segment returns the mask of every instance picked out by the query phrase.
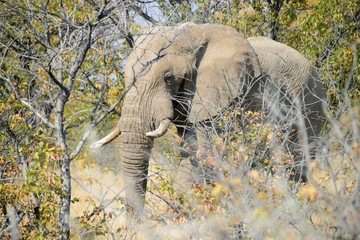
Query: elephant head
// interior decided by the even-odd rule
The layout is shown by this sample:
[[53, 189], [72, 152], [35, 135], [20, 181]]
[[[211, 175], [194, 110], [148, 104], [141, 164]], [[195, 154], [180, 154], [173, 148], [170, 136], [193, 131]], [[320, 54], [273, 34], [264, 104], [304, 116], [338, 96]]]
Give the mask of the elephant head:
[[139, 211], [143, 208], [143, 202], [145, 195], [150, 152], [153, 144], [153, 138], [163, 136], [172, 120], [176, 124], [194, 123], [208, 119], [216, 115], [219, 108], [224, 108], [240, 94], [245, 94], [245, 90], [250, 90], [248, 86], [257, 87], [254, 78], [261, 75], [261, 68], [255, 52], [246, 39], [241, 36], [233, 29], [227, 26], [206, 24], [206, 25], [184, 24], [175, 27], [155, 27], [146, 32], [136, 40], [135, 47], [128, 59], [125, 68], [125, 83], [127, 87], [131, 86], [125, 97], [122, 110], [122, 114], [116, 129], [106, 137], [90, 146], [96, 148], [108, 143], [121, 133], [121, 158], [123, 165], [124, 181], [127, 186], [126, 194], [131, 205]]

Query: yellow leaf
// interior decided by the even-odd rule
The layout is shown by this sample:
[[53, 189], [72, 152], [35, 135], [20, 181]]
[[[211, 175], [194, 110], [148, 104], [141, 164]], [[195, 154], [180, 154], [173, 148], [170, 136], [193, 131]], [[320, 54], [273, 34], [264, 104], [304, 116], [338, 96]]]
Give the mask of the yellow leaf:
[[307, 186], [302, 186], [300, 190], [300, 197], [304, 199], [308, 199], [312, 202], [315, 202], [319, 195], [319, 194], [314, 186], [310, 185], [305, 185]]
[[267, 213], [265, 209], [261, 208], [256, 208], [255, 210], [254, 208], [254, 213], [256, 216], [265, 218], [267, 215]]
[[282, 191], [278, 188], [270, 188], [271, 193], [276, 196], [283, 194], [282, 193]]
[[318, 166], [318, 163], [316, 161], [312, 161], [310, 164], [310, 171], [312, 172], [316, 170]]
[[260, 199], [264, 199], [266, 196], [267, 195], [263, 192], [259, 192], [257, 195], [257, 198]]
[[224, 188], [223, 185], [219, 184], [217, 184], [213, 190], [212, 193], [213, 195], [217, 196], [221, 193]]
[[256, 170], [251, 170], [248, 174], [248, 176], [252, 179], [258, 179], [260, 176], [259, 172]]

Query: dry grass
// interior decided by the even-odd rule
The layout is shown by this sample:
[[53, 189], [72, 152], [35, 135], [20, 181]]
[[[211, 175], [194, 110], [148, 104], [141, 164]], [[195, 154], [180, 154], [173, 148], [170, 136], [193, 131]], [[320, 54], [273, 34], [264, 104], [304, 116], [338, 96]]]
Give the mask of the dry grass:
[[88, 222], [90, 226], [96, 223], [100, 223], [106, 213], [107, 223], [103, 225], [103, 230], [110, 227], [116, 229], [125, 224], [125, 215], [117, 198], [124, 196], [123, 189], [124, 185], [122, 179], [121, 174], [116, 174], [110, 171], [105, 172], [97, 166], [87, 167], [82, 167], [76, 163], [72, 163], [72, 199], [78, 199], [71, 206], [71, 210], [70, 214], [72, 222], [73, 235], [83, 239], [84, 237], [87, 239], [103, 239], [105, 236], [97, 236], [93, 233], [96, 228], [89, 228], [88, 231], [84, 231], [84, 229], [76, 218], [82, 217], [84, 222]]

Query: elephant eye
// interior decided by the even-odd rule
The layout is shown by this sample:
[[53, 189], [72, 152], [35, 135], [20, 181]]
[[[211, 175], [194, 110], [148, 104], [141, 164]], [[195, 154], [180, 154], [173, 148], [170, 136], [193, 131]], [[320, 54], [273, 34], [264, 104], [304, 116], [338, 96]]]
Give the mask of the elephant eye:
[[164, 79], [167, 85], [171, 85], [172, 81], [173, 83], [174, 77], [174, 76], [170, 74], [166, 74], [168, 75], [165, 75]]

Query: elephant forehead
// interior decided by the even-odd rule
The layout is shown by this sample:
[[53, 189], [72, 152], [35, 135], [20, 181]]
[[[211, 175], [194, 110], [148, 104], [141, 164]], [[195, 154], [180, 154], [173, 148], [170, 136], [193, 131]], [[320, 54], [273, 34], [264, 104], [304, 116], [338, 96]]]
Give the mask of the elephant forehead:
[[127, 60], [124, 71], [127, 78], [139, 77], [138, 74], [142, 73], [144, 74], [148, 72], [153, 65], [157, 60], [157, 55], [153, 52], [146, 49], [137, 48], [132, 52]]
[[131, 55], [128, 60], [126, 64], [124, 69], [126, 81], [125, 82], [127, 86], [136, 78], [136, 82], [141, 79], [146, 79], [147, 81], [151, 81], [163, 78], [165, 74], [169, 73], [175, 76], [184, 76], [192, 67], [188, 58], [189, 58], [187, 54], [180, 54], [176, 51], [172, 52], [165, 52], [160, 56], [153, 52], [148, 50], [142, 53], [137, 52]]
[[148, 35], [142, 36], [137, 40], [135, 46], [135, 51], [140, 48], [140, 51], [146, 51], [153, 52], [157, 54], [161, 54], [163, 52], [185, 52], [191, 50], [194, 43], [193, 37], [184, 31], [178, 32], [169, 31], [165, 33], [162, 32], [158, 33], [159, 32], [152, 33]]

